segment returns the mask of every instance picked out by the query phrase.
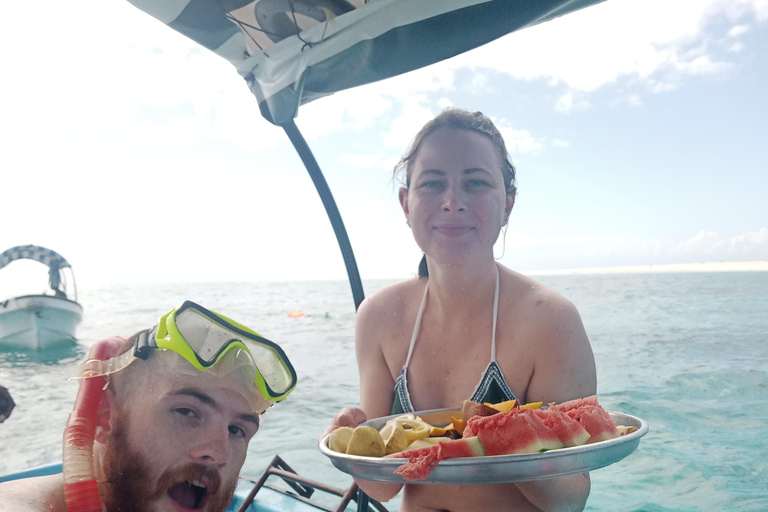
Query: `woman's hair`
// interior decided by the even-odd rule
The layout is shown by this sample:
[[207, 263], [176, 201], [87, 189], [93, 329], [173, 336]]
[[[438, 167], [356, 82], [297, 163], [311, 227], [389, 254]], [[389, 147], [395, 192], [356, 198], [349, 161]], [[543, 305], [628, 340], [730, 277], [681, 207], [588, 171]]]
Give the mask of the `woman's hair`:
[[439, 115], [424, 125], [414, 138], [409, 146], [407, 151], [394, 168], [395, 178], [401, 180], [407, 189], [410, 184], [410, 178], [412, 165], [424, 138], [438, 130], [445, 129], [463, 130], [478, 133], [489, 138], [496, 151], [503, 177], [505, 188], [508, 194], [515, 194], [516, 188], [516, 170], [508, 153], [503, 137], [490, 118], [479, 112], [471, 112], [457, 108], [447, 107]]
[[[439, 115], [424, 125], [414, 138], [409, 146], [407, 151], [394, 168], [394, 177], [402, 182], [405, 187], [409, 189], [412, 167], [413, 163], [423, 141], [427, 136], [441, 129], [463, 130], [478, 133], [487, 137], [492, 143], [499, 161], [506, 193], [514, 196], [517, 190], [516, 181], [516, 170], [508, 153], [503, 137], [490, 118], [479, 112], [471, 112], [457, 108], [447, 107]], [[419, 265], [419, 278], [428, 277], [428, 272], [426, 256], [424, 256]]]

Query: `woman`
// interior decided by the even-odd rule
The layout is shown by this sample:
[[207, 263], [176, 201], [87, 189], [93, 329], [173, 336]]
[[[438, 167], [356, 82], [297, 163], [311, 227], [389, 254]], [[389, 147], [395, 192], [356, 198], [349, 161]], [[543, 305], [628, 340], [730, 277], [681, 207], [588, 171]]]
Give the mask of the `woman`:
[[[460, 407], [465, 398], [480, 402], [497, 402], [514, 398], [522, 402], [560, 402], [596, 394], [595, 359], [578, 313], [569, 301], [535, 281], [496, 263], [492, 249], [513, 208], [516, 191], [514, 170], [500, 133], [486, 115], [449, 108], [422, 128], [396, 170], [405, 174], [405, 186], [398, 192], [404, 215], [424, 256], [418, 276], [382, 289], [361, 303], [356, 323], [356, 349], [361, 381], [361, 409], [342, 409], [327, 432], [339, 426], [354, 426], [367, 419], [401, 412]], [[583, 510], [589, 491], [589, 475], [583, 474], [532, 482], [481, 486], [405, 485], [401, 511]], [[361, 488], [374, 499], [385, 502], [397, 494], [402, 486], [357, 480]]]

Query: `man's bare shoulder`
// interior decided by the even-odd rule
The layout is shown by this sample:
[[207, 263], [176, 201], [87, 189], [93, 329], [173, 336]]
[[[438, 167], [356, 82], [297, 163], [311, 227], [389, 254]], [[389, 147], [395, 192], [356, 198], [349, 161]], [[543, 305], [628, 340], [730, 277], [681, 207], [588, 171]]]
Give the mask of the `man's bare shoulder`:
[[63, 478], [61, 474], [16, 480], [0, 484], [0, 512], [66, 512], [63, 488]]

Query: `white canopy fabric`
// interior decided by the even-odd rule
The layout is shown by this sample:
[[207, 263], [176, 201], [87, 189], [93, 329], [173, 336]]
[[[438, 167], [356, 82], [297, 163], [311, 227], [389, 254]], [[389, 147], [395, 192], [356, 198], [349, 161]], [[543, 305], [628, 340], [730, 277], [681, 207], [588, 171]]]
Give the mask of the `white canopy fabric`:
[[489, 42], [508, 33], [544, 22], [604, 0], [202, 0], [129, 0], [132, 4], [231, 62], [257, 98], [263, 117], [282, 127], [297, 117], [299, 105], [338, 91], [390, 77], [440, 61]]

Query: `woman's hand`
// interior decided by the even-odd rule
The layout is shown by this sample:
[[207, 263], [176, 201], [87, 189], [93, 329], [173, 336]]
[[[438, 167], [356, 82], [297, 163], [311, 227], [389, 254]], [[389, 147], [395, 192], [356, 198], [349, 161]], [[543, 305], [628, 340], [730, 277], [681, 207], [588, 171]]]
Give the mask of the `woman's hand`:
[[345, 426], [354, 428], [363, 422], [367, 420], [367, 416], [361, 409], [345, 407], [339, 411], [331, 423], [321, 435], [320, 440], [337, 428]]
[[6, 387], [0, 386], [0, 423], [1, 423], [10, 416], [11, 412], [15, 406], [15, 404], [8, 391]]

